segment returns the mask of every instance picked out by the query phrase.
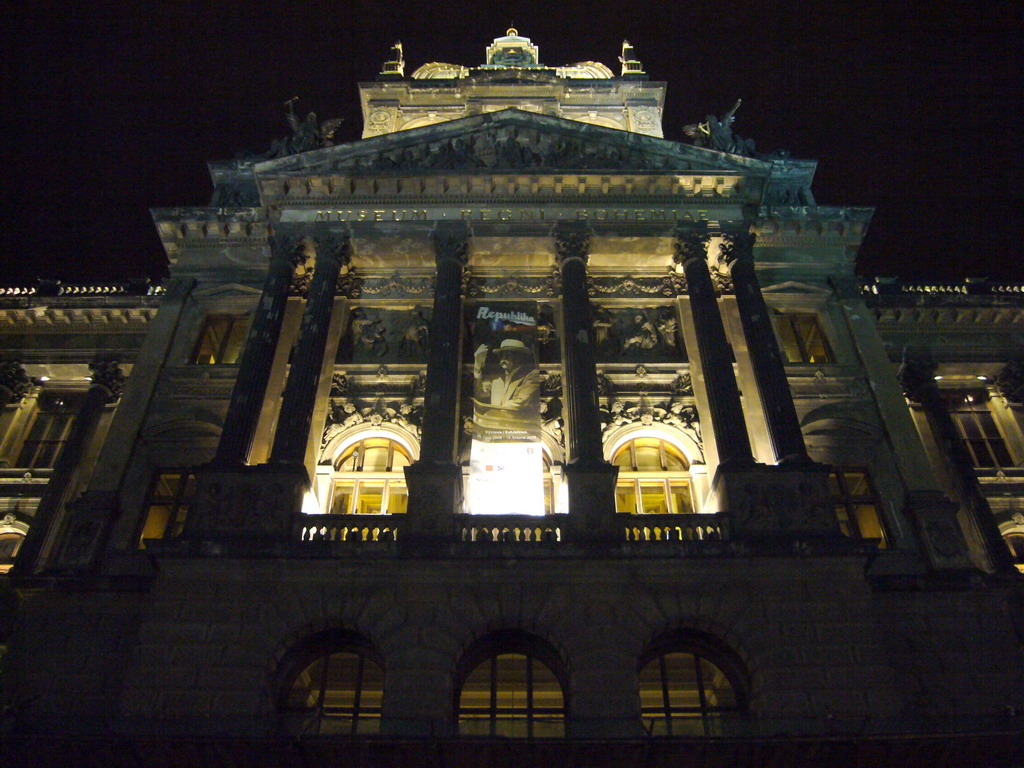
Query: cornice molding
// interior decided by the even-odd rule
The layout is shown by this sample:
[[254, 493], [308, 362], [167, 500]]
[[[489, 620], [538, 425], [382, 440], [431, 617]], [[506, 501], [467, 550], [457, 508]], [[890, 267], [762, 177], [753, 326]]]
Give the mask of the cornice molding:
[[880, 328], [884, 327], [913, 329], [917, 332], [942, 328], [956, 328], [958, 332], [984, 333], [994, 326], [1024, 326], [1024, 307], [986, 306], [886, 306], [872, 308], [876, 320]]
[[475, 203], [528, 201], [535, 203], [591, 199], [607, 204], [645, 202], [671, 204], [680, 200], [746, 202], [760, 191], [756, 180], [731, 172], [690, 173], [629, 171], [585, 171], [502, 173], [460, 172], [444, 173], [410, 170], [399, 173], [363, 175], [264, 176], [258, 179], [261, 195], [269, 206], [302, 205], [325, 207], [340, 203], [348, 205], [409, 205], [411, 201], [424, 205], [458, 202]]
[[149, 323], [156, 315], [157, 309], [153, 307], [122, 309], [118, 308], [68, 308], [34, 307], [32, 308], [0, 309], [0, 327], [29, 328], [37, 332], [66, 332], [69, 328], [81, 328], [93, 332], [120, 333], [127, 332], [145, 332]]

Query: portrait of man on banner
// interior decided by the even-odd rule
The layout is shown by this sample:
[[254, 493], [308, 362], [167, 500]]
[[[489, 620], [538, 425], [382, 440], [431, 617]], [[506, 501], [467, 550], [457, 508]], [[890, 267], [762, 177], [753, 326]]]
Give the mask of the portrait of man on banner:
[[540, 377], [538, 358], [537, 305], [503, 304], [499, 306], [482, 306], [477, 308], [473, 323], [473, 407], [469, 494], [470, 511], [477, 514], [544, 514], [543, 451], [541, 442]]
[[512, 442], [535, 441], [540, 437], [540, 404], [539, 391], [540, 379], [536, 351], [536, 314], [520, 307], [497, 310], [482, 306], [478, 311], [474, 332], [475, 351], [473, 356], [474, 394], [473, 437], [486, 442]]

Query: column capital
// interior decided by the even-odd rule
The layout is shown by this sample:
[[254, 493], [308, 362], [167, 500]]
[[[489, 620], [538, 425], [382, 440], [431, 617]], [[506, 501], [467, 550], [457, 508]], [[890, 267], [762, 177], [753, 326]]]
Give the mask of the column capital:
[[98, 389], [103, 391], [107, 403], [116, 401], [121, 395], [125, 380], [124, 374], [116, 360], [108, 358], [101, 358], [89, 363], [89, 367], [92, 372], [90, 389]]
[[706, 222], [699, 222], [694, 224], [678, 227], [675, 234], [673, 261], [677, 264], [683, 265], [695, 260], [707, 261], [707, 247], [710, 236], [708, 232]]
[[312, 238], [316, 251], [316, 259], [326, 258], [336, 262], [341, 266], [347, 266], [351, 260], [351, 237], [349, 231], [336, 231], [327, 230], [314, 233]]
[[922, 403], [928, 398], [938, 392], [935, 378], [936, 364], [932, 360], [925, 358], [913, 358], [903, 361], [897, 373], [897, 378], [905, 398], [918, 403]]
[[588, 261], [591, 243], [591, 231], [587, 225], [567, 222], [558, 224], [554, 231], [557, 264], [561, 269], [570, 261], [577, 260], [586, 265]]
[[437, 225], [431, 234], [437, 262], [439, 264], [445, 261], [453, 261], [463, 268], [468, 263], [469, 228], [464, 224], [459, 222], [442, 222]]
[[28, 392], [31, 386], [31, 381], [20, 362], [12, 359], [0, 358], [0, 394], [4, 395], [0, 399], [0, 403], [15, 402], [20, 401]]
[[731, 268], [738, 262], [752, 262], [753, 256], [753, 247], [756, 240], [756, 234], [743, 231], [724, 232], [723, 241], [720, 247], [720, 260]]
[[301, 236], [296, 233], [274, 229], [268, 238], [272, 260], [285, 259], [289, 261], [294, 268], [304, 260], [305, 256], [300, 249]]

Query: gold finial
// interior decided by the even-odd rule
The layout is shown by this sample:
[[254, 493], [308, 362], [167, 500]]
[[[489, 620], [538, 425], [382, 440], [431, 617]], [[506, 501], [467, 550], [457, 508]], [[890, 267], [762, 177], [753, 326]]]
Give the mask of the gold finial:
[[510, 26], [507, 31], [506, 34], [508, 36], [518, 36], [518, 32], [516, 28], [513, 27], [515, 26]]

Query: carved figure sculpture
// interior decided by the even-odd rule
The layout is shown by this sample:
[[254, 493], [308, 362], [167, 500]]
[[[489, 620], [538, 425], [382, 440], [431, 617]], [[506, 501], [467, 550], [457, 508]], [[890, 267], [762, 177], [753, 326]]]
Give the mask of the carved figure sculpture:
[[733, 133], [732, 126], [735, 121], [735, 114], [743, 100], [738, 99], [732, 108], [720, 119], [712, 114], [708, 114], [704, 123], [691, 124], [684, 126], [683, 130], [696, 146], [705, 147], [724, 152], [746, 156], [755, 156], [754, 140], [744, 139]]
[[363, 311], [358, 309], [353, 312], [351, 326], [353, 349], [356, 354], [361, 353], [381, 357], [386, 355], [389, 348], [386, 338], [386, 330], [380, 320], [368, 317]]
[[295, 97], [284, 103], [288, 108], [286, 119], [292, 131], [292, 136], [273, 141], [269, 150], [263, 154], [252, 159], [274, 159], [333, 145], [333, 135], [344, 119], [340, 118], [324, 121], [321, 125], [315, 112], [309, 112], [304, 119], [299, 119], [294, 110], [294, 103], [299, 99]]
[[597, 307], [593, 314], [593, 327], [595, 348], [600, 352], [609, 346], [611, 341], [611, 331], [614, 324], [610, 313], [605, 308]]
[[416, 311], [404, 329], [400, 346], [402, 354], [409, 356], [424, 356], [428, 353], [429, 333], [429, 325], [426, 321], [421, 311]]
[[665, 307], [659, 313], [657, 321], [657, 329], [666, 350], [673, 351], [678, 351], [678, 324], [675, 314], [672, 309]]
[[633, 325], [628, 336], [624, 340], [620, 352], [623, 356], [634, 350], [643, 351], [655, 348], [658, 343], [658, 333], [651, 321], [643, 314], [637, 313], [633, 319]]

